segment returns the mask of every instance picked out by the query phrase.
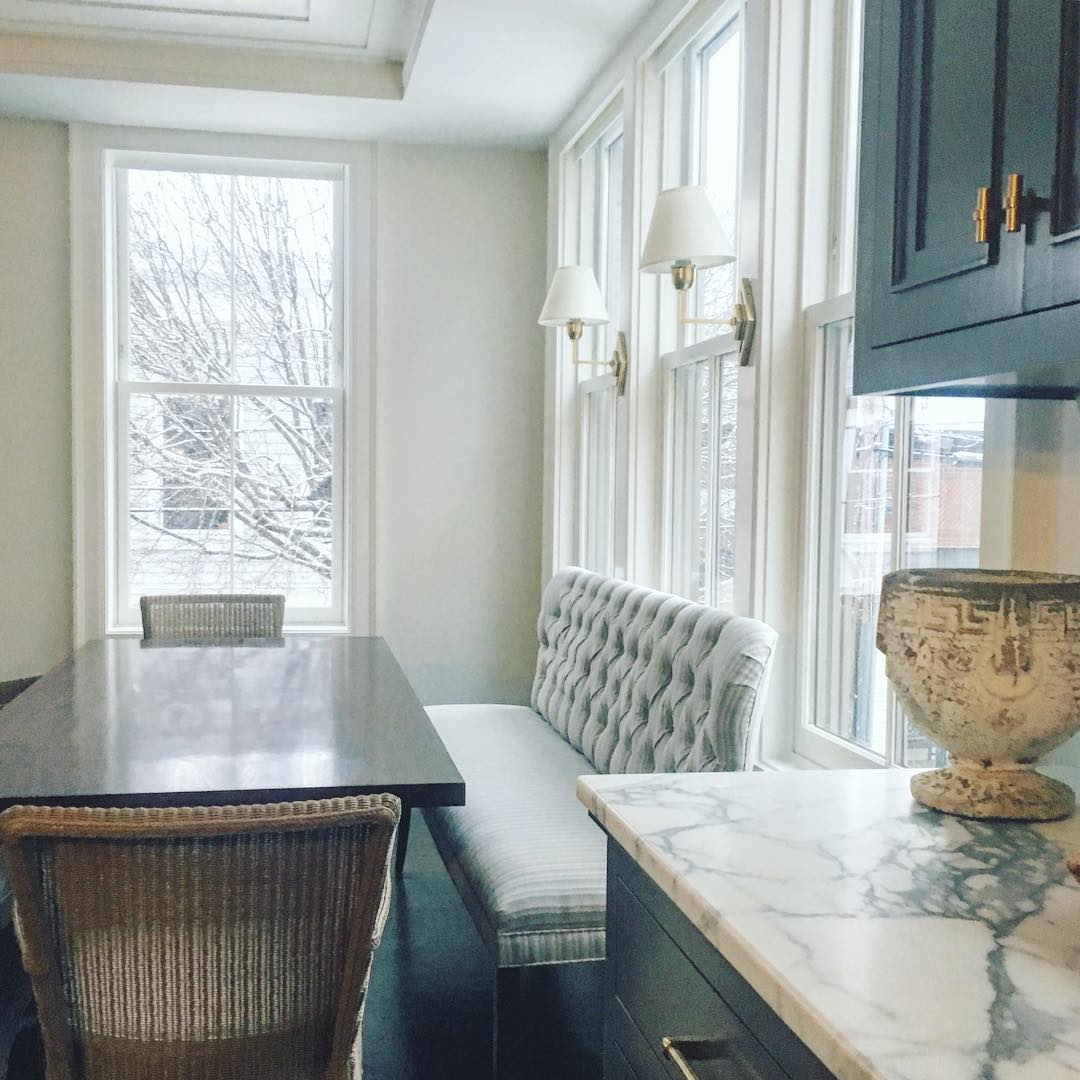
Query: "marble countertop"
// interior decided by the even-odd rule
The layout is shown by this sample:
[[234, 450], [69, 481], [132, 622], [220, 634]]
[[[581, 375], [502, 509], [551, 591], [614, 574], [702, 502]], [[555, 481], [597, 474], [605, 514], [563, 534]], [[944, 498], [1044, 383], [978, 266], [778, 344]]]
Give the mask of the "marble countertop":
[[[803, 1041], [841, 1080], [1002, 1080], [1080, 1077], [1080, 890], [1064, 867], [1064, 853], [1080, 852], [1080, 817], [1043, 825], [984, 823], [949, 818], [913, 803], [908, 790], [910, 775], [898, 770], [581, 777], [577, 797]], [[1077, 788], [1080, 772], [1052, 770]]]

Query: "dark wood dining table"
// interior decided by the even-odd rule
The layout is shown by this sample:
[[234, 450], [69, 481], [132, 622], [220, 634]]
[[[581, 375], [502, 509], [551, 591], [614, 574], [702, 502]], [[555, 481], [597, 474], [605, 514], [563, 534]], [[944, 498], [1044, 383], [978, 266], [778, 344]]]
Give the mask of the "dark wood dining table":
[[465, 783], [387, 644], [380, 637], [290, 635], [275, 641], [161, 644], [124, 637], [95, 641], [81, 647], [0, 712], [0, 809], [19, 803], [98, 806], [203, 805], [287, 801], [381, 792], [398, 794], [407, 808], [465, 803]]

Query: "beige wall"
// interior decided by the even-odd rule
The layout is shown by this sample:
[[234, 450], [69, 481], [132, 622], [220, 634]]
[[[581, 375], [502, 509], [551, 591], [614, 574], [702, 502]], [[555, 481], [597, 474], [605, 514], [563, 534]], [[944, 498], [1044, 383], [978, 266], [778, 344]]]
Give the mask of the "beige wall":
[[[984, 565], [1080, 574], [1080, 405], [1075, 402], [1032, 402], [988, 403], [988, 432], [999, 429], [1008, 448], [1010, 469], [987, 473], [987, 488], [991, 501], [984, 505], [984, 526], [997, 541], [987, 553]], [[1057, 762], [1080, 766], [1080, 735], [1053, 755]], [[1000, 514], [1004, 521], [1004, 529], [995, 529], [994, 517]], [[998, 479], [1004, 474], [1004, 486]]]
[[[375, 619], [424, 701], [526, 701], [535, 659], [535, 621], [539, 606], [544, 336], [535, 322], [545, 285], [546, 159], [541, 152], [380, 146], [376, 198]], [[0, 120], [0, 507], [0, 633], [0, 679], [44, 670], [69, 651], [71, 621], [71, 468], [68, 269], [67, 131], [60, 126]]]
[[48, 669], [69, 651], [71, 638], [71, 518], [67, 130], [60, 124], [0, 119], [0, 680], [38, 673]]
[[382, 146], [378, 166], [376, 544], [375, 598], [378, 630], [388, 639], [424, 701], [526, 701], [535, 661], [540, 571], [544, 338], [536, 322], [545, 287], [546, 158], [540, 153]]

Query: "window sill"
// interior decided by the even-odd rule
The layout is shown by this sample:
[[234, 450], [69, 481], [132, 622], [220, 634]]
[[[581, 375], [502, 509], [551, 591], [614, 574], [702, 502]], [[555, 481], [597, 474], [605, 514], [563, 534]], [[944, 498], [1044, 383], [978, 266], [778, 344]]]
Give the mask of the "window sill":
[[792, 751], [780, 753], [775, 753], [765, 756], [758, 756], [754, 762], [754, 771], [815, 771], [823, 769], [822, 765]]

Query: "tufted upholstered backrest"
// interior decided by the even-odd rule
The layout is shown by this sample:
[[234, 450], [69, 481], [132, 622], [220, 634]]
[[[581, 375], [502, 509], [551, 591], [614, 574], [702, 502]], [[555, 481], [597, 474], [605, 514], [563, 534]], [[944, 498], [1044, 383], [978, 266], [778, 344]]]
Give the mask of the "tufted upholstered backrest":
[[749, 766], [749, 750], [757, 729], [777, 635], [767, 624], [576, 568], [561, 570], [544, 589], [538, 628], [540, 650], [532, 694], [532, 707], [601, 773], [634, 773], [743, 770]]

